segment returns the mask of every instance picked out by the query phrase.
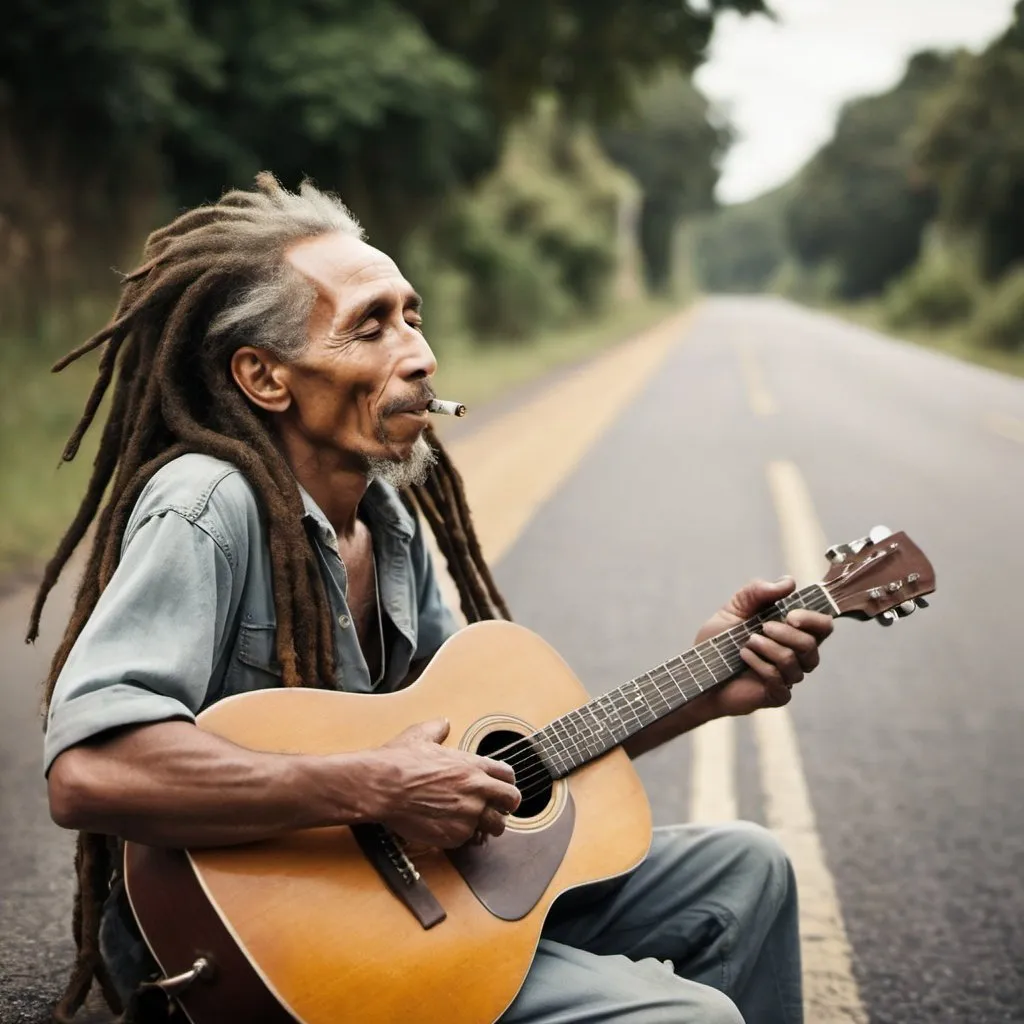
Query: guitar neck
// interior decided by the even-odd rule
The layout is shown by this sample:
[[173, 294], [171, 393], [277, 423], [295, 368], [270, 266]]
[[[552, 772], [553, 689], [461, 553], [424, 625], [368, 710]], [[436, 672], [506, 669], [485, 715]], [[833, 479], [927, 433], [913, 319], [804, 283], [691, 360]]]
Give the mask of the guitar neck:
[[695, 646], [683, 653], [555, 720], [530, 736], [533, 747], [553, 778], [560, 778], [622, 743], [651, 724], [673, 712], [703, 693], [741, 673], [747, 667], [738, 654], [752, 634], [761, 632], [765, 622], [782, 620], [791, 610], [803, 608], [836, 616], [838, 610], [823, 586], [816, 583], [797, 591], [751, 618]]

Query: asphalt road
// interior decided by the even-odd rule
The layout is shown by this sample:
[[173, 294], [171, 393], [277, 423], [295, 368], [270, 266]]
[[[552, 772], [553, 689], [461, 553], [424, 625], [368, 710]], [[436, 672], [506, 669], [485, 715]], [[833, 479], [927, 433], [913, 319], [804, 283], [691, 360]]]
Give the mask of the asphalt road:
[[[1024, 383], [958, 363], [771, 299], [720, 299], [704, 303], [691, 328], [634, 402], [587, 453], [504, 556], [496, 573], [517, 618], [549, 639], [596, 693], [688, 647], [697, 625], [750, 575], [777, 576], [786, 568], [765, 465], [783, 459], [799, 467], [829, 541], [850, 540], [880, 522], [908, 532], [934, 561], [939, 583], [931, 607], [888, 630], [852, 621], [839, 622], [818, 673], [800, 686], [791, 708], [820, 837], [837, 889], [863, 1003], [873, 1024], [1024, 1023], [1024, 695], [1018, 634], [1024, 604], [1017, 589], [1024, 565], [1019, 529], [1024, 513]], [[16, 593], [0, 604], [0, 898], [0, 1022], [42, 1022], [70, 961], [70, 842], [48, 821], [40, 772], [36, 685], [67, 604], [66, 594], [48, 611], [44, 640], [32, 651], [20, 644], [29, 595]], [[683, 820], [689, 813], [690, 741], [684, 738], [639, 762], [659, 822]], [[738, 728], [736, 799], [741, 816], [762, 821], [765, 805], [750, 721]]]

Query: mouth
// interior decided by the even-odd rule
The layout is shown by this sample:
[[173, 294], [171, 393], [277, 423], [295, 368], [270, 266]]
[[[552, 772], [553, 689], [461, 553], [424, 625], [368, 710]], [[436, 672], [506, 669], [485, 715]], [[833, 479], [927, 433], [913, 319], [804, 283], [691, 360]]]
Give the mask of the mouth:
[[428, 407], [430, 399], [424, 399], [424, 400], [393, 411], [390, 415], [403, 415], [412, 416], [425, 421], [428, 419]]

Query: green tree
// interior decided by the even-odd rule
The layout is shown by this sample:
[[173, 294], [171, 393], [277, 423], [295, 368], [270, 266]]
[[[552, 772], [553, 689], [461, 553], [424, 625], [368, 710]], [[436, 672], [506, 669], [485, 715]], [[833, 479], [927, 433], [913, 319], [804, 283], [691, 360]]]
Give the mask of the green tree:
[[792, 182], [747, 202], [723, 207], [702, 221], [697, 230], [694, 249], [697, 276], [703, 288], [719, 292], [761, 292], [770, 287], [788, 255], [782, 216], [794, 187]]
[[935, 190], [913, 172], [913, 130], [923, 104], [951, 79], [954, 58], [929, 51], [912, 56], [902, 81], [889, 92], [849, 103], [840, 114], [834, 136], [799, 174], [799, 185], [787, 207], [785, 222], [789, 244], [800, 261], [811, 268], [830, 263], [837, 270], [839, 293], [845, 298], [853, 299], [877, 293], [917, 259], [925, 226], [936, 212]]
[[653, 291], [665, 290], [671, 280], [673, 240], [683, 217], [714, 207], [713, 190], [718, 178], [719, 159], [731, 138], [727, 129], [715, 118], [706, 99], [687, 78], [675, 71], [666, 71], [639, 90], [630, 110], [601, 131], [600, 138], [609, 157], [635, 177], [643, 194], [638, 228], [646, 281]]
[[979, 56], [962, 55], [954, 79], [925, 114], [917, 156], [924, 175], [939, 189], [941, 219], [951, 227], [966, 232], [976, 239], [982, 274], [992, 280], [1024, 257], [1024, 136], [1021, 131], [1021, 118], [1024, 111], [1024, 3], [1017, 2], [1012, 26]]
[[[512, 4], [426, 0], [257, 0], [241, 5], [214, 0], [65, 0], [61, 5], [10, 0], [0, 35], [0, 128], [14, 138], [18, 173], [0, 175], [0, 210], [17, 229], [12, 253], [30, 239], [82, 239], [84, 250], [76, 254], [61, 240], [62, 264], [101, 267], [120, 262], [116, 243], [135, 233], [119, 223], [134, 194], [165, 195], [173, 208], [212, 198], [268, 166], [293, 185], [304, 174], [343, 194], [379, 246], [399, 254], [415, 228], [444, 213], [446, 201], [482, 180], [498, 164], [508, 128], [530, 113], [538, 97], [554, 93], [571, 116], [590, 121], [626, 107], [638, 78], [653, 76], [666, 65], [688, 71], [703, 59], [715, 18], [721, 10], [760, 11], [763, 0], [711, 0], [699, 11], [687, 0], [525, 0]], [[23, 268], [9, 272], [0, 237], [0, 276], [14, 281]], [[131, 221], [152, 223], [159, 215], [149, 208]], [[26, 263], [57, 266], [57, 258]]]

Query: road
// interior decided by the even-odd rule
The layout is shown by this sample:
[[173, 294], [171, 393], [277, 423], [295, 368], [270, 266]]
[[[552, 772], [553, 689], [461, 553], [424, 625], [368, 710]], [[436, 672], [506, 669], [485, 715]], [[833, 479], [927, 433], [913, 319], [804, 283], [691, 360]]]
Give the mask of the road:
[[[857, 538], [879, 522], [908, 532], [931, 558], [939, 578], [932, 606], [887, 630], [850, 620], [838, 622], [819, 671], [802, 684], [788, 710], [765, 712], [684, 738], [638, 761], [658, 822], [737, 815], [774, 826], [790, 849], [802, 884], [809, 1024], [869, 1021], [873, 1024], [1024, 1023], [1024, 698], [1016, 635], [1024, 605], [1016, 588], [1024, 567], [1018, 533], [1024, 510], [1024, 384], [774, 300], [721, 298], [705, 301], [695, 313], [479, 418], [450, 425], [446, 436], [465, 475], [486, 550], [517, 619], [547, 637], [596, 694], [687, 648], [699, 623], [746, 578], [792, 572], [804, 581], [825, 571], [820, 544]], [[70, 841], [48, 822], [40, 773], [36, 685], [69, 600], [65, 591], [47, 613], [44, 637], [33, 651], [19, 644], [29, 595], [15, 593], [0, 604], [0, 790], [4, 828], [0, 841], [0, 1022], [41, 1022], [69, 963]]]

